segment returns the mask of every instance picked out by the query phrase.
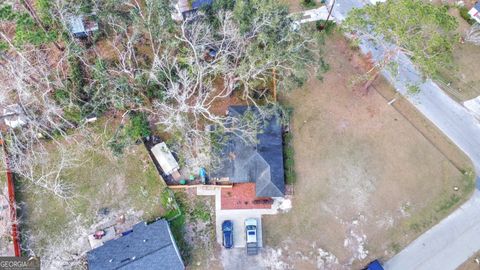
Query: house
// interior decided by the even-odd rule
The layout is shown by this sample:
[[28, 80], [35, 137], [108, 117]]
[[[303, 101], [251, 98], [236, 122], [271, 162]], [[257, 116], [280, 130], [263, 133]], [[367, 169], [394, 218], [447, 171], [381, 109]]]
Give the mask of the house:
[[24, 112], [23, 108], [18, 104], [13, 104], [6, 106], [3, 110], [3, 114], [1, 117], [4, 121], [7, 126], [11, 128], [15, 128], [20, 127], [26, 124], [27, 123], [27, 119]]
[[151, 151], [155, 159], [165, 175], [170, 175], [175, 179], [181, 178], [180, 177], [180, 175], [178, 171], [179, 169], [179, 165], [172, 154], [165, 142], [162, 142], [157, 144], [151, 148]]
[[176, 245], [167, 221], [162, 219], [150, 224], [143, 222], [136, 224], [131, 232], [119, 238], [105, 242], [103, 245], [90, 251], [87, 253], [88, 269], [93, 270], [124, 269], [163, 269], [180, 270], [185, 269], [180, 253]]
[[70, 16], [67, 23], [70, 31], [76, 38], [85, 38], [92, 34], [94, 32], [98, 30], [98, 24], [95, 19], [94, 16], [89, 16], [77, 15], [75, 16]]
[[172, 14], [172, 18], [177, 21], [182, 21], [190, 15], [194, 13], [199, 9], [205, 6], [210, 6], [213, 2], [213, 0], [178, 0], [176, 6], [175, 4], [175, 8], [176, 12]]
[[479, 23], [480, 23], [480, 2], [476, 2], [476, 4], [474, 6], [468, 13], [471, 17]]
[[[255, 183], [255, 194], [257, 198], [261, 198], [284, 197], [285, 193], [284, 167], [283, 160], [283, 142], [282, 125], [280, 119], [280, 115], [277, 113], [263, 120], [261, 126], [262, 130], [257, 135], [257, 143], [252, 145], [247, 143], [241, 138], [233, 134], [228, 134], [220, 154], [221, 156], [220, 165], [213, 173], [213, 177], [226, 179], [235, 185], [237, 183]], [[247, 112], [252, 112], [258, 115], [258, 111], [255, 107], [241, 106], [230, 106], [228, 110], [229, 115], [235, 117], [241, 117]]]

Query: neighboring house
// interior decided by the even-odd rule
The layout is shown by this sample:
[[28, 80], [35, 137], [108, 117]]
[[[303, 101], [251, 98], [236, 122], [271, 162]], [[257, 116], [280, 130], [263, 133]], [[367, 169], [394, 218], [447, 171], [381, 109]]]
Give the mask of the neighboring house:
[[94, 17], [95, 16], [87, 16], [79, 15], [77, 16], [72, 16], [68, 18], [68, 26], [71, 33], [77, 38], [83, 38], [87, 37], [93, 33], [94, 32], [98, 30], [98, 24]]
[[468, 13], [471, 17], [479, 23], [480, 23], [480, 2], [477, 2], [474, 6]]
[[179, 169], [179, 165], [169, 149], [165, 142], [162, 142], [155, 145], [155, 146], [151, 148], [151, 151], [155, 159], [165, 175], [170, 175], [175, 179], [179, 179], [180, 175], [178, 171]]
[[92, 250], [87, 253], [88, 269], [93, 270], [123, 269], [159, 269], [180, 270], [185, 269], [180, 253], [176, 245], [167, 221], [162, 219], [148, 225], [144, 222], [136, 224], [131, 232], [119, 238], [105, 242], [102, 246]]
[[[282, 126], [279, 114], [275, 114], [267, 119], [263, 120], [262, 130], [258, 132], [257, 139], [257, 144], [251, 145], [247, 144], [244, 140], [233, 134], [227, 134], [226, 142], [221, 151], [221, 164], [215, 171], [213, 177], [225, 179], [232, 183], [246, 183], [251, 182], [255, 183], [255, 192], [257, 198], [283, 197], [285, 193], [284, 168], [283, 159], [283, 139]], [[228, 110], [229, 115], [235, 117], [241, 117], [248, 111], [259, 113], [254, 107], [242, 106], [230, 106]]]
[[185, 18], [194, 13], [199, 9], [202, 7], [211, 5], [213, 2], [213, 0], [178, 0], [176, 6], [175, 4], [175, 8], [176, 12], [172, 14], [173, 19], [177, 21], [181, 21], [185, 19]]
[[13, 104], [6, 106], [3, 110], [3, 115], [0, 117], [4, 119], [5, 124], [11, 128], [15, 128], [20, 127], [26, 124], [27, 123], [27, 119], [24, 112], [22, 108], [19, 104]]

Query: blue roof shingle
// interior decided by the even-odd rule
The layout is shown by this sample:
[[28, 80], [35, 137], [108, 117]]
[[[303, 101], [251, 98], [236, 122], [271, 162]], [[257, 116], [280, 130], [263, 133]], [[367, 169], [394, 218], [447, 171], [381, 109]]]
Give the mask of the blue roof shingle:
[[[221, 152], [222, 159], [219, 167], [214, 172], [214, 177], [228, 177], [232, 183], [256, 182], [256, 197], [283, 197], [285, 192], [283, 153], [283, 140], [282, 127], [278, 113], [263, 120], [262, 130], [257, 135], [258, 144], [254, 145], [249, 145], [236, 135], [232, 134], [227, 134], [227, 140]], [[240, 117], [250, 110], [254, 113], [258, 114], [257, 108], [245, 106], [229, 106], [229, 115]]]
[[162, 219], [148, 225], [144, 222], [134, 225], [132, 232], [119, 238], [105, 242], [102, 246], [92, 250], [87, 253], [88, 267], [91, 270], [126, 269], [132, 270], [149, 269], [161, 269], [182, 270], [185, 268], [179, 252], [173, 238], [167, 221]]

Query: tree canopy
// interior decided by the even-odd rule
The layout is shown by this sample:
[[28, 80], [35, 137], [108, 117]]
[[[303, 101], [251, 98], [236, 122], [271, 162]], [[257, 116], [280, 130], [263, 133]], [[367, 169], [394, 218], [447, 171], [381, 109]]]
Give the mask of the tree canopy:
[[388, 0], [385, 2], [372, 5], [366, 5], [364, 8], [352, 10], [345, 22], [344, 27], [348, 30], [377, 41], [381, 43], [385, 41], [392, 43], [400, 48], [405, 54], [409, 56], [418, 67], [423, 71], [426, 76], [435, 76], [440, 67], [451, 66], [453, 57], [452, 54], [453, 47], [458, 39], [455, 31], [458, 25], [458, 23], [454, 17], [448, 14], [447, 8], [443, 6], [439, 6], [419, 0]]
[[[298, 27], [288, 12], [287, 6], [275, 0], [218, 0], [196, 12], [191, 12], [181, 21], [174, 21], [171, 14], [176, 11], [169, 0], [119, 1], [107, 0], [89, 1], [42, 1], [37, 2], [40, 18], [44, 20], [49, 31], [62, 34], [55, 36], [65, 49], [51, 53], [48, 42], [41, 45], [48, 50], [38, 50], [39, 44], [25, 39], [25, 45], [19, 48], [8, 33], [0, 33], [8, 42], [4, 44], [9, 50], [5, 58], [6, 75], [12, 82], [12, 87], [4, 87], [4, 93], [22, 104], [25, 111], [34, 119], [48, 119], [49, 123], [42, 123], [41, 132], [31, 132], [30, 134], [59, 132], [65, 134], [65, 129], [81, 126], [85, 118], [93, 114], [100, 116], [107, 112], [120, 113], [131, 124], [121, 125], [126, 128], [112, 143], [123, 147], [126, 143], [120, 139], [135, 140], [146, 134], [149, 126], [173, 136], [177, 145], [191, 149], [174, 149], [181, 153], [208, 152], [200, 146], [208, 147], [211, 136], [207, 125], [222, 125], [233, 120], [215, 107], [233, 97], [240, 99], [242, 103], [256, 106], [275, 103], [272, 93], [274, 75], [278, 91], [293, 89], [303, 84], [311, 72], [315, 72], [319, 62], [319, 45], [313, 31], [306, 26]], [[73, 16], [84, 16], [93, 11], [101, 29], [88, 38], [81, 40], [75, 38], [69, 31], [69, 19]], [[253, 139], [252, 125], [242, 124], [216, 129], [239, 134], [248, 139]], [[16, 22], [18, 15], [27, 12], [9, 6], [0, 9], [0, 21]], [[26, 73], [27, 80], [19, 80], [18, 72]], [[45, 107], [52, 117], [45, 117], [39, 112], [46, 112]], [[25, 99], [39, 96], [36, 103]], [[34, 26], [43, 31], [37, 23], [28, 18]], [[191, 160], [207, 163], [192, 155]], [[56, 55], [57, 61], [50, 61], [50, 55]], [[44, 61], [29, 61], [35, 57]], [[112, 147], [117, 152], [121, 152], [119, 147]], [[43, 71], [40, 78], [37, 70]]]

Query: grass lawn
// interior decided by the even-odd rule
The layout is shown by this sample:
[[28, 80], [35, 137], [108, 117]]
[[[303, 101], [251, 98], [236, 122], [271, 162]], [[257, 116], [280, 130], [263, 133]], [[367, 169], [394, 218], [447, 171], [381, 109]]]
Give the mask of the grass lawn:
[[[79, 140], [89, 140], [89, 146], [78, 150], [78, 144], [64, 142], [70, 151], [77, 154], [79, 166], [65, 170], [61, 177], [73, 186], [74, 199], [63, 201], [46, 192], [31, 192], [39, 189], [21, 180], [17, 182], [17, 199], [21, 208], [23, 240], [39, 255], [52, 249], [52, 245], [63, 242], [69, 237], [80, 237], [86, 239], [86, 235], [92, 233], [92, 225], [104, 220], [114, 221], [121, 215], [134, 215], [139, 220], [153, 220], [167, 213], [162, 203], [162, 193], [166, 187], [158, 174], [145, 149], [142, 144], [129, 147], [123, 156], [115, 157], [105, 149], [106, 142], [113, 132], [115, 125], [107, 121], [100, 121], [92, 127], [92, 135], [87, 138], [75, 138]], [[52, 155], [57, 154], [52, 146]], [[67, 248], [61, 245], [58, 249]]]
[[[442, 70], [440, 74], [440, 79], [437, 80], [444, 91], [457, 101], [462, 102], [480, 96], [480, 74], [478, 71], [480, 68], [480, 47], [467, 42], [463, 43], [459, 43], [455, 44], [453, 53], [455, 69]], [[464, 36], [470, 27], [470, 25], [461, 17], [457, 8], [450, 8], [449, 13], [457, 18], [459, 25], [457, 31], [460, 36]]]
[[351, 81], [355, 75], [363, 73], [366, 67], [365, 62], [349, 46], [342, 36], [336, 32], [327, 42], [326, 59], [331, 68], [325, 75], [322, 82], [312, 78], [303, 88], [284, 95], [282, 100], [294, 109], [291, 127], [294, 150], [296, 179], [292, 210], [288, 213], [274, 216], [263, 216], [264, 244], [275, 251], [267, 254], [277, 254], [276, 260], [297, 269], [359, 269], [369, 261], [376, 258], [387, 259], [451, 212], [469, 197], [474, 187], [470, 161], [427, 120], [413, 108], [408, 108], [406, 103], [400, 103], [402, 107], [388, 105], [388, 100], [381, 95], [393, 89], [384, 79], [378, 79], [367, 94], [352, 88]]
[[456, 100], [462, 102], [480, 96], [480, 74], [478, 71], [480, 68], [480, 47], [469, 43], [462, 44], [456, 44], [454, 51], [454, 62], [457, 68], [453, 70], [443, 70], [441, 73], [441, 79], [438, 80], [442, 88], [452, 97]]

